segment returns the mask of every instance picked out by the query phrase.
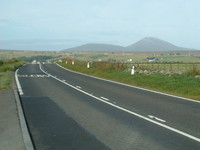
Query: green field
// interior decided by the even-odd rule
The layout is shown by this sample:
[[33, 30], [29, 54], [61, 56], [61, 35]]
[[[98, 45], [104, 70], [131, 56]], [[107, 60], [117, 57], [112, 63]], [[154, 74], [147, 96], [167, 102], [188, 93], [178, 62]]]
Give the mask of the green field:
[[190, 57], [187, 51], [179, 51], [171, 52], [167, 51], [165, 52], [70, 52], [68, 56], [74, 59], [76, 59], [86, 61], [100, 61], [123, 62], [128, 63], [131, 58], [132, 62], [131, 60], [132, 63], [143, 62], [148, 62], [148, 59], [146, 58], [156, 58], [157, 60], [157, 62], [170, 62], [189, 63], [195, 63], [200, 62], [200, 51], [191, 51], [190, 53]]
[[169, 62], [190, 63], [200, 63], [200, 51], [191, 51], [189, 56], [189, 51], [177, 51], [171, 52], [173, 51], [159, 52], [70, 52], [56, 51], [58, 52], [52, 51], [25, 51], [5, 50], [0, 50], [0, 60], [7, 59], [16, 58], [20, 58], [26, 61], [31, 62], [32, 60], [41, 61], [45, 61], [49, 60], [51, 61], [58, 60], [62, 58], [71, 57], [71, 58], [86, 61], [103, 61], [118, 62], [122, 62], [126, 63], [130, 62], [131, 59], [131, 63], [138, 63], [144, 62], [142, 63], [148, 62], [148, 58], [156, 58], [159, 63], [164, 62]]
[[[64, 61], [63, 62], [58, 64], [71, 70], [103, 78], [128, 84], [136, 86], [154, 90], [171, 94], [184, 97], [200, 100], [200, 79], [198, 75], [189, 74], [185, 73], [180, 75], [181, 74], [176, 74], [168, 75], [157, 73], [152, 74], [136, 73], [136, 74], [132, 76], [129, 69], [127, 68], [127, 64], [122, 63], [100, 62], [94, 62], [90, 64], [90, 68], [88, 70], [86, 66], [88, 62], [77, 60], [75, 60], [75, 64], [73, 66], [71, 63], [72, 59], [71, 58], [67, 58], [62, 60]], [[66, 59], [67, 61], [68, 63], [66, 64]]]

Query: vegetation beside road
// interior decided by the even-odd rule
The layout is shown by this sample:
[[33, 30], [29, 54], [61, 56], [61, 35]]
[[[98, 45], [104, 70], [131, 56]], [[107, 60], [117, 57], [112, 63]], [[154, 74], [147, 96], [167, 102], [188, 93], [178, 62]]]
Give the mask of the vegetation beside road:
[[14, 58], [12, 59], [0, 60], [0, 90], [9, 89], [11, 88], [12, 78], [12, 76], [11, 72], [15, 71], [18, 68], [24, 64], [24, 62], [20, 60]]
[[[59, 64], [66, 68], [67, 68], [74, 71], [80, 72], [94, 76], [124, 83], [132, 85], [149, 89], [158, 91], [175, 95], [194, 99], [200, 100], [200, 80], [199, 75], [198, 77], [199, 72], [195, 72], [195, 77], [193, 74], [194, 69], [189, 72], [180, 75], [180, 74], [167, 75], [158, 73], [153, 74], [149, 74], [137, 73], [135, 75], [131, 75], [130, 72], [130, 66], [127, 65], [122, 63], [100, 62], [94, 62], [91, 64], [89, 69], [85, 66], [87, 66], [87, 62], [78, 60], [75, 60], [75, 64], [73, 65], [71, 64], [72, 60], [71, 58], [67, 58], [63, 60], [62, 64], [61, 61]], [[67, 63], [66, 65], [66, 61], [67, 59]]]
[[11, 85], [10, 87], [11, 83], [11, 74], [7, 72], [5, 73], [0, 73], [0, 90], [5, 90], [10, 89]]

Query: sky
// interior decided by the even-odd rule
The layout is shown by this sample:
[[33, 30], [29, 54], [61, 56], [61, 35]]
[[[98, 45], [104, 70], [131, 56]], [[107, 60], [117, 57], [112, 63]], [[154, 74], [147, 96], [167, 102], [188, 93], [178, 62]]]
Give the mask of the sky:
[[123, 46], [128, 46], [146, 37], [156, 37], [181, 47], [191, 48], [200, 50], [200, 0], [0, 0], [0, 49], [32, 50], [57, 51], [90, 43], [96, 43], [113, 44]]

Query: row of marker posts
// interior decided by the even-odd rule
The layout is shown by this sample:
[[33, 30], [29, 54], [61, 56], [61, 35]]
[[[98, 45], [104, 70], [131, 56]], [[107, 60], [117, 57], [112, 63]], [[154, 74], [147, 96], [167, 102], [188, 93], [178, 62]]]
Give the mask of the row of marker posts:
[[[131, 69], [131, 75], [134, 75], [135, 73], [135, 69], [134, 64]], [[88, 61], [87, 63], [87, 67], [89, 70], [90, 66], [90, 63]], [[75, 63], [73, 59], [72, 64], [73, 66]], [[66, 60], [66, 65], [68, 63]]]
[[[87, 63], [87, 67], [89, 70], [90, 66], [90, 63], [88, 61]], [[75, 63], [73, 59], [72, 64], [73, 66]], [[66, 64], [68, 64], [67, 60], [66, 59]]]

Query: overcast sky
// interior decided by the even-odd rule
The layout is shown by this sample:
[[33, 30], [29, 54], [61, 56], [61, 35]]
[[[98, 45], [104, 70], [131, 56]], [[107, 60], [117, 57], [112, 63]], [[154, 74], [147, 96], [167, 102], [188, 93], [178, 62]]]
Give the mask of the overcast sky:
[[200, 0], [0, 0], [0, 49], [45, 50], [60, 50], [88, 43], [97, 43], [114, 44], [124, 46], [130, 45], [145, 37], [156, 37], [169, 42], [178, 46], [190, 48], [200, 49]]

